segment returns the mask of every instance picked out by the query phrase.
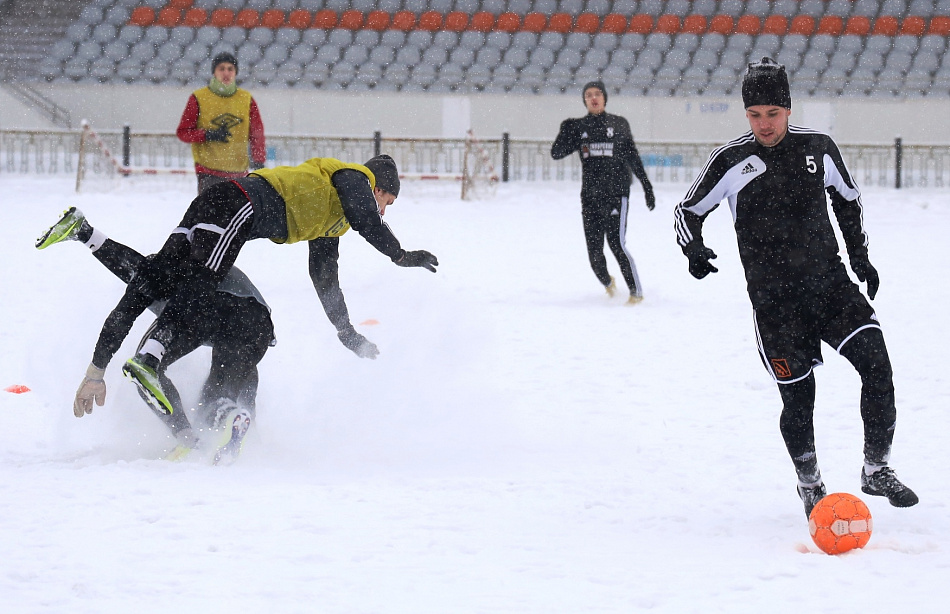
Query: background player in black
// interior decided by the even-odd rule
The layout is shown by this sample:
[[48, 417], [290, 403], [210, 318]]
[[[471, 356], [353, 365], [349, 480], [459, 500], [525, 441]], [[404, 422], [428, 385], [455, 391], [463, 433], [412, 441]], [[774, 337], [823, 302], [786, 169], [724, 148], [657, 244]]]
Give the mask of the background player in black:
[[917, 495], [899, 481], [888, 464], [896, 419], [892, 370], [877, 315], [845, 270], [828, 211], [827, 192], [847, 249], [852, 270], [860, 281], [867, 281], [868, 297], [875, 298], [880, 278], [869, 261], [860, 194], [833, 140], [825, 134], [787, 124], [792, 105], [785, 69], [767, 57], [750, 65], [743, 82], [742, 93], [751, 131], [714, 151], [683, 201], [674, 209], [677, 239], [689, 261], [689, 272], [699, 279], [718, 270], [709, 262], [717, 255], [704, 245], [701, 232], [705, 217], [725, 199], [732, 210], [740, 254], [754, 311], [757, 341], [763, 362], [777, 383], [784, 405], [779, 426], [798, 475], [798, 491], [807, 512], [827, 493], [816, 459], [813, 420], [815, 393], [814, 367], [822, 363], [820, 342], [831, 345], [854, 366], [862, 379], [861, 406], [865, 440], [861, 486], [864, 493], [887, 497], [891, 504], [902, 508], [918, 503]]
[[[232, 268], [215, 292], [208, 308], [202, 311], [198, 336], [180, 336], [164, 368], [203, 345], [212, 347], [211, 370], [202, 388], [197, 407], [186, 413], [177, 389], [163, 368], [159, 375], [174, 410], [170, 413], [153, 410], [170, 430], [180, 444], [172, 456], [179, 457], [195, 446], [203, 431], [210, 428], [229, 428], [240, 421], [239, 437], [243, 437], [255, 416], [258, 381], [257, 365], [274, 341], [274, 331], [269, 308], [258, 290], [240, 270]], [[81, 211], [72, 207], [36, 244], [41, 249], [62, 241], [77, 240], [88, 246], [96, 259], [128, 285], [148, 257], [123, 244], [114, 241], [90, 225]], [[104, 379], [105, 369], [143, 309], [117, 309], [110, 316], [103, 328], [92, 359], [74, 400], [74, 413], [78, 418], [93, 411], [93, 401], [101, 407], [105, 402], [106, 390]], [[145, 306], [158, 315], [164, 307], [164, 301], [150, 302]], [[240, 442], [236, 441], [227, 451], [231, 454], [238, 452]], [[151, 327], [143, 339], [148, 338]]]
[[620, 266], [622, 274], [630, 292], [629, 303], [638, 303], [644, 296], [632, 255], [626, 249], [625, 241], [628, 201], [633, 174], [642, 184], [648, 209], [652, 211], [655, 206], [655, 197], [633, 139], [628, 121], [621, 116], [605, 113], [607, 94], [603, 82], [596, 81], [587, 84], [583, 91], [583, 99], [589, 114], [582, 118], [564, 120], [551, 151], [553, 159], [562, 159], [578, 151], [582, 162], [582, 183], [581, 196], [583, 224], [591, 267], [611, 297], [616, 289], [613, 278], [609, 275], [603, 249], [605, 238]]

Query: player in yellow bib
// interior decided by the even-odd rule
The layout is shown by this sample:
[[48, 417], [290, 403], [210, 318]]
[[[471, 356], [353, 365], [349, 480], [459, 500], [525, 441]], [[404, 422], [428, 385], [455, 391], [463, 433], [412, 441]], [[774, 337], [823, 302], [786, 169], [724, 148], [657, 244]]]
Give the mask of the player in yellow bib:
[[263, 168], [266, 158], [266, 150], [263, 121], [256, 102], [248, 91], [237, 87], [238, 60], [231, 52], [221, 52], [214, 57], [212, 63], [212, 77], [208, 86], [196, 90], [189, 98], [180, 120], [176, 133], [180, 140], [191, 144], [197, 177], [199, 193], [214, 183], [247, 176], [249, 170]]
[[398, 195], [400, 186], [397, 166], [391, 157], [382, 154], [361, 165], [330, 158], [313, 158], [297, 166], [258, 170], [247, 177], [213, 185], [196, 198], [155, 259], [142, 269], [129, 285], [122, 301], [143, 301], [164, 295], [170, 286], [175, 288], [150, 337], [144, 341], [138, 353], [128, 361], [122, 371], [151, 399], [156, 410], [172, 412], [156, 374], [167, 349], [179, 334], [191, 334], [216, 287], [232, 266], [246, 240], [265, 238], [278, 243], [309, 242], [309, 274], [329, 320], [336, 327], [341, 343], [360, 357], [374, 359], [378, 354], [378, 347], [353, 329], [338, 280], [339, 237], [352, 227], [371, 245], [401, 267], [423, 267], [435, 273], [438, 260], [429, 251], [405, 251], [382, 217]]

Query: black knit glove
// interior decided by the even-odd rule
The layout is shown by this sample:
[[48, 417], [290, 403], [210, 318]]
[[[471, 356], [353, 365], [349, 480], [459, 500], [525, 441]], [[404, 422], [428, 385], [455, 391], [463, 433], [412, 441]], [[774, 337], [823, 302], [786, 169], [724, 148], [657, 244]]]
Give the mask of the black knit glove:
[[648, 182], [643, 184], [643, 188], [645, 197], [646, 205], [649, 211], [654, 211], [656, 203], [654, 192], [651, 184]]
[[701, 241], [694, 241], [683, 247], [683, 252], [689, 260], [689, 273], [698, 279], [702, 279], [711, 273], [719, 272], [717, 268], [709, 262], [709, 260], [718, 258], [714, 251], [706, 247]]
[[395, 264], [404, 267], [420, 267], [425, 268], [434, 273], [439, 263], [436, 257], [428, 251], [422, 250], [404, 251], [401, 257], [394, 260]]
[[860, 282], [867, 282], [867, 293], [869, 298], [873, 300], [875, 297], [879, 288], [880, 282], [879, 276], [876, 270], [870, 263], [867, 256], [850, 257], [852, 269]]
[[218, 142], [227, 143], [232, 135], [227, 127], [222, 126], [217, 128], [208, 130], [205, 131], [205, 142]]
[[175, 286], [171, 272], [163, 268], [154, 255], [149, 255], [136, 269], [128, 285], [133, 290], [155, 301], [167, 300], [174, 292]]
[[377, 346], [359, 333], [350, 325], [348, 328], [338, 331], [338, 337], [342, 344], [361, 358], [375, 359], [379, 353]]

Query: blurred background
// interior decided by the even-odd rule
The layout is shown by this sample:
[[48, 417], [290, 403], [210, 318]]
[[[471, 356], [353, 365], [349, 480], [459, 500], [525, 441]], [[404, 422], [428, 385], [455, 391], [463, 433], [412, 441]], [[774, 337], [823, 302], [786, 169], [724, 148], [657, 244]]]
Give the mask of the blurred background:
[[793, 123], [828, 132], [845, 148], [851, 167], [871, 169], [857, 180], [877, 185], [945, 187], [950, 179], [950, 53], [950, 0], [301, 0], [0, 0], [0, 172], [76, 172], [68, 157], [76, 154], [81, 119], [88, 120], [118, 156], [122, 128], [128, 126], [133, 137], [130, 165], [188, 167], [188, 148], [174, 139], [174, 131], [189, 94], [210, 81], [212, 56], [223, 50], [237, 54], [240, 83], [258, 101], [268, 138], [270, 163], [299, 162], [314, 151], [353, 152], [354, 160], [387, 139], [431, 139], [406, 148], [426, 152], [415, 171], [460, 172], [457, 151], [469, 130], [479, 138], [501, 180], [577, 179], [579, 165], [573, 157], [556, 164], [545, 158], [562, 119], [584, 115], [580, 89], [587, 81], [603, 79], [609, 92], [608, 111], [628, 118], [648, 169], [656, 181], [690, 182], [712, 147], [748, 130], [738, 91], [746, 64], [768, 55], [788, 67], [793, 93]]

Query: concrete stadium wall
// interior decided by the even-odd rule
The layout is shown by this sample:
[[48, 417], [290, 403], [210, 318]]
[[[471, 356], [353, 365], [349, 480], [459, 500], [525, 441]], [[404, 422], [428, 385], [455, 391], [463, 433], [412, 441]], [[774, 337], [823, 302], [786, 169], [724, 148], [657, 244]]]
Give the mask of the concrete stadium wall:
[[[553, 139], [563, 118], [584, 115], [580, 94], [556, 96], [497, 95], [448, 96], [416, 93], [355, 93], [284, 89], [251, 89], [261, 111], [267, 133], [297, 135], [369, 136], [377, 129], [385, 136], [412, 137], [460, 137], [470, 126], [479, 137], [496, 137], [507, 131], [514, 138], [536, 138]], [[830, 132], [840, 143], [891, 143], [898, 135], [908, 144], [950, 144], [950, 99], [917, 99], [886, 101], [843, 98], [793, 100], [792, 123]], [[117, 129], [128, 123], [135, 131], [174, 132], [191, 88], [156, 86], [61, 84], [36, 85], [38, 91], [69, 111], [75, 128], [81, 119], [88, 119], [98, 130]], [[627, 117], [637, 140], [722, 142], [734, 138], [748, 129], [740, 99], [631, 97], [609, 96], [608, 111]], [[54, 126], [0, 89], [0, 129], [46, 129]]]

